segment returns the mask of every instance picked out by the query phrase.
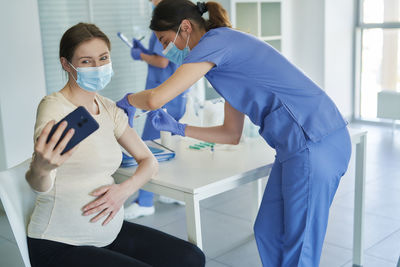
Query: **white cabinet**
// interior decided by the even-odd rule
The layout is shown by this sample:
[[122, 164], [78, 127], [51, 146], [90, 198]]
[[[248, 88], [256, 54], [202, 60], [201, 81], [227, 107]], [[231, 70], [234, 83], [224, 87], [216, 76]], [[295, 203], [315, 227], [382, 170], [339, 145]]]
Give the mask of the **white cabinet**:
[[231, 14], [233, 27], [239, 30], [252, 34], [265, 41], [281, 52], [282, 37], [281, 24], [281, 16], [282, 0], [231, 0]]

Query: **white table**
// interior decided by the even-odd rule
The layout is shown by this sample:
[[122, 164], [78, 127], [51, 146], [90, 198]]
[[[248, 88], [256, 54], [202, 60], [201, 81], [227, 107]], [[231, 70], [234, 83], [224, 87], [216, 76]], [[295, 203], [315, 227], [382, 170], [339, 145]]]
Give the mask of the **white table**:
[[[142, 189], [186, 202], [186, 217], [188, 240], [202, 249], [201, 217], [199, 201], [233, 189], [244, 184], [255, 181], [255, 197], [256, 209], [260, 205], [262, 196], [262, 178], [268, 176], [275, 158], [275, 151], [267, 145], [263, 138], [254, 138], [235, 146], [217, 146], [214, 152], [193, 150], [188, 148], [189, 144], [198, 143], [196, 140], [174, 136], [171, 147], [176, 153], [176, 158], [167, 162], [161, 162], [159, 166], [159, 175], [146, 184]], [[363, 246], [365, 170], [366, 146], [366, 131], [350, 129], [352, 142], [356, 145], [355, 194], [354, 229], [353, 258], [353, 266], [362, 266]], [[135, 168], [119, 168], [113, 176], [119, 181], [131, 176]]]

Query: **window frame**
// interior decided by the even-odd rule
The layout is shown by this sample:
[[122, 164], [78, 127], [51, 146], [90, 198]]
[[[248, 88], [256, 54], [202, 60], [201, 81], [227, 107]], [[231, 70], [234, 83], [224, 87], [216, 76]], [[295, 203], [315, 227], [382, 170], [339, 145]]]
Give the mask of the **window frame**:
[[363, 31], [370, 29], [396, 29], [400, 30], [400, 22], [367, 23], [363, 23], [363, 4], [364, 0], [356, 0], [355, 17], [354, 42], [353, 67], [354, 76], [353, 97], [353, 121], [367, 122], [379, 125], [393, 125], [393, 121], [387, 119], [377, 118], [366, 118], [361, 116], [361, 77], [362, 55], [362, 47]]

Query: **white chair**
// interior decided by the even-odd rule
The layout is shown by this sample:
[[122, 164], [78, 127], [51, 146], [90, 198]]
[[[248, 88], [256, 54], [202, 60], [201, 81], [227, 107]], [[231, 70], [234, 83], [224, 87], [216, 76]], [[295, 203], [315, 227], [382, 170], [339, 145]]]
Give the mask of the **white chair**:
[[24, 263], [26, 267], [31, 267], [28, 250], [27, 241], [27, 226], [34, 207], [36, 198], [35, 194], [25, 179], [25, 174], [29, 167], [30, 158], [22, 163], [5, 171], [0, 172], [0, 198], [7, 216], [21, 255]]

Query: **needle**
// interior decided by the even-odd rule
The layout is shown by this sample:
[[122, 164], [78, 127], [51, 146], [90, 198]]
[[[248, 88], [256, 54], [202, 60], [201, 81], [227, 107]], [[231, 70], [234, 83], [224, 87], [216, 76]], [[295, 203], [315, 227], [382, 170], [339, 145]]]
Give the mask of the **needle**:
[[148, 110], [148, 111], [142, 113], [134, 116], [134, 119], [138, 118], [150, 112], [152, 110]]

